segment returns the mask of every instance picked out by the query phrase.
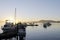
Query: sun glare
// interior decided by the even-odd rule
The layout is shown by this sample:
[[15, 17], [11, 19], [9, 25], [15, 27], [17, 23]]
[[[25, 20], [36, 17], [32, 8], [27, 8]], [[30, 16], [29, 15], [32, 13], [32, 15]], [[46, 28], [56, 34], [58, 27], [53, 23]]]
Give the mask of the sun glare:
[[5, 20], [9, 20], [6, 22], [9, 22], [14, 23], [15, 21], [14, 17], [9, 17]]
[[6, 22], [17, 23], [18, 23], [20, 19], [16, 18], [16, 19], [15, 21], [14, 17], [9, 17], [5, 20], [9, 20]]
[[8, 22], [12, 22], [13, 24], [14, 20], [15, 19], [10, 18], [12, 19], [8, 19]]

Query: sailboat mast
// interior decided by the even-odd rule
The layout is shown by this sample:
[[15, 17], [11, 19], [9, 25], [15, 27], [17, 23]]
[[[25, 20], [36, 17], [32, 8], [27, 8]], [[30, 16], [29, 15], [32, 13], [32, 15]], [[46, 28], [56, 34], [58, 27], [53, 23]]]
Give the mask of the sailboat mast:
[[[15, 9], [15, 26], [16, 24], [16, 7]], [[18, 35], [18, 26], [17, 28], [17, 33]], [[17, 40], [18, 40], [18, 36], [17, 36]]]
[[15, 25], [16, 23], [16, 7], [15, 9]]

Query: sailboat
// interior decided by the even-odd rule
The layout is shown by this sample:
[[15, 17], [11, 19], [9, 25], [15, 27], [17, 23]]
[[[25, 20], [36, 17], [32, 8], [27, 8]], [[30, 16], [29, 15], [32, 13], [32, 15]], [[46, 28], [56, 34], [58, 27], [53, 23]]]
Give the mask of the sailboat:
[[18, 40], [18, 35], [19, 36], [19, 40], [23, 40], [23, 39], [26, 35], [26, 27], [29, 26], [39, 26], [37, 25], [33, 25], [35, 24], [30, 25], [32, 24], [29, 25], [26, 23], [23, 24], [20, 22], [16, 24], [16, 7], [15, 9], [15, 24], [8, 22], [7, 21], [8, 21], [10, 20], [6, 20], [6, 22], [5, 24], [2, 29], [3, 31], [4, 32], [0, 34], [0, 40], [3, 39], [7, 39], [5, 40], [12, 38], [13, 37], [17, 38], [17, 40]]

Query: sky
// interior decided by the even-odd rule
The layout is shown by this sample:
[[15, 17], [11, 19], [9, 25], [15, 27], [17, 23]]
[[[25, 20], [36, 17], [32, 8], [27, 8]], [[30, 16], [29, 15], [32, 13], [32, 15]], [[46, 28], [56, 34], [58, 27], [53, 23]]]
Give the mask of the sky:
[[37, 19], [35, 20], [39, 19], [43, 19], [47, 20], [45, 19], [50, 20], [60, 20], [60, 0], [0, 0], [0, 19], [2, 19], [10, 17], [14, 17], [15, 9], [16, 7], [16, 17], [24, 20], [29, 19], [30, 20], [35, 19], [33, 20]]

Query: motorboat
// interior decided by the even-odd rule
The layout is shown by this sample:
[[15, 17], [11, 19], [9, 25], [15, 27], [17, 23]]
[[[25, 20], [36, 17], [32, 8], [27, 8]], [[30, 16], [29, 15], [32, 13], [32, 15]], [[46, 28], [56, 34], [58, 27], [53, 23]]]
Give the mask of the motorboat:
[[47, 22], [43, 24], [43, 27], [46, 28], [52, 25], [51, 24], [50, 22]]

